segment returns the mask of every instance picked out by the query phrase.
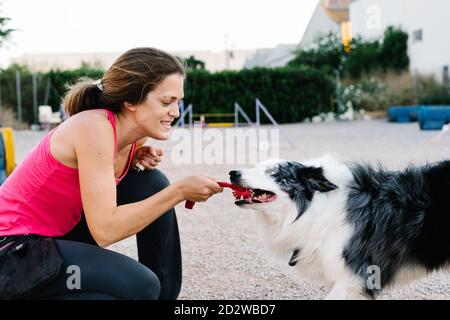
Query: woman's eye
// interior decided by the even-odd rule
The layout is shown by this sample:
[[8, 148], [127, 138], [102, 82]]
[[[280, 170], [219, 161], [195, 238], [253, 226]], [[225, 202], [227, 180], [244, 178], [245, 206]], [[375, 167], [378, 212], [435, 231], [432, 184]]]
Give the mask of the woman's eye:
[[162, 101], [162, 103], [164, 106], [168, 106], [172, 103], [170, 102], [166, 102]]

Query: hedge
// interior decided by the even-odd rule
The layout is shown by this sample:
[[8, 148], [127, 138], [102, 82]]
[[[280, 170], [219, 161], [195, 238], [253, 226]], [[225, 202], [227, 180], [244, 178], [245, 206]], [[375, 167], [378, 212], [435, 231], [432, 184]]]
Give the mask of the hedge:
[[[194, 113], [229, 113], [234, 111], [234, 103], [238, 102], [252, 120], [255, 120], [255, 99], [259, 98], [279, 123], [298, 122], [323, 112], [333, 111], [333, 97], [335, 88], [333, 80], [319, 70], [303, 66], [299, 68], [253, 69], [246, 69], [238, 71], [227, 71], [212, 73], [201, 70], [189, 70], [185, 84], [185, 100], [187, 104], [192, 103], [194, 108]], [[79, 78], [85, 76], [95, 79], [101, 78], [104, 71], [85, 67], [77, 70], [64, 71], [54, 70], [46, 74], [40, 74], [41, 77], [50, 79], [52, 88], [48, 101], [55, 111], [59, 108], [61, 99], [67, 90], [67, 84], [73, 83]], [[24, 120], [29, 122], [33, 120], [30, 112], [24, 109], [32, 109], [32, 96], [28, 94], [23, 98]], [[10, 105], [15, 108], [15, 98], [14, 83], [9, 83], [11, 97], [7, 98], [3, 92], [3, 102], [10, 101]], [[38, 89], [38, 103], [42, 104], [45, 86], [41, 85]], [[31, 80], [22, 85], [22, 92], [31, 92]], [[268, 119], [263, 115], [260, 122], [267, 123]]]
[[[255, 121], [255, 99], [258, 98], [269, 110], [276, 120], [280, 123], [298, 122], [323, 112], [333, 111], [333, 96], [335, 88], [333, 81], [316, 69], [304, 67], [300, 68], [285, 68], [267, 69], [261, 68], [211, 73], [199, 71], [193, 71], [188, 74], [185, 89], [185, 99], [187, 103], [193, 103], [194, 113], [233, 112], [234, 102], [238, 102], [251, 119]], [[266, 116], [261, 116], [261, 122], [268, 123]]]

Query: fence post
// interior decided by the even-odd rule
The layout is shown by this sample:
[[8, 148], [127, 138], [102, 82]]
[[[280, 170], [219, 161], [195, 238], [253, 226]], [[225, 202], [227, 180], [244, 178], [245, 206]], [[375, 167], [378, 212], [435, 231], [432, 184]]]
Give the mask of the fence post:
[[35, 73], [33, 73], [32, 76], [32, 80], [33, 98], [33, 107], [34, 123], [38, 123], [38, 119], [37, 110], [38, 106], [36, 105], [38, 104], [37, 97], [37, 78]]
[[258, 103], [259, 100], [257, 98], [256, 107], [256, 124], [259, 129], [260, 123], [260, 112], [259, 108]]
[[[288, 135], [285, 134], [279, 126], [275, 119], [272, 116], [265, 106], [264, 106], [258, 98], [256, 98], [256, 106], [257, 114], [259, 113], [259, 109], [262, 109], [263, 111], [275, 127], [279, 130], [281, 134], [289, 143], [291, 147], [294, 147], [294, 144], [288, 136]], [[259, 133], [258, 135], [258, 140], [259, 138]], [[259, 139], [258, 142], [259, 144]]]
[[236, 101], [234, 105], [235, 107], [235, 123], [239, 124], [238, 120], [239, 114], [239, 113], [243, 116], [247, 123], [253, 126], [253, 123], [245, 112], [240, 105], [239, 105]]
[[186, 107], [185, 109], [183, 104], [182, 112], [180, 112], [180, 116], [178, 120], [175, 124], [174, 127], [177, 127], [181, 125], [184, 126], [185, 123], [184, 118], [188, 112], [189, 116], [189, 127], [193, 126], [192, 125], [192, 117], [193, 119], [192, 110], [192, 104], [189, 104], [187, 108]]
[[[184, 106], [184, 102], [181, 102], [180, 107], [180, 115], [184, 115], [184, 110], [185, 110]], [[185, 123], [184, 118], [185, 117], [181, 117], [180, 120], [180, 125], [184, 128]]]
[[48, 105], [48, 103], [50, 91], [51, 82], [50, 77], [47, 80], [46, 88], [45, 92], [44, 101], [44, 105]]
[[20, 71], [18, 70], [16, 70], [16, 89], [17, 103], [18, 119], [20, 126], [22, 123], [22, 106], [21, 87], [21, 82]]
[[192, 104], [189, 104], [188, 108], [189, 110], [189, 127], [190, 129], [193, 125], [193, 112], [192, 108], [193, 110]]
[[238, 107], [236, 102], [234, 105], [234, 126], [237, 127], [238, 127], [239, 123], [239, 119], [237, 118], [239, 118], [238, 111]]

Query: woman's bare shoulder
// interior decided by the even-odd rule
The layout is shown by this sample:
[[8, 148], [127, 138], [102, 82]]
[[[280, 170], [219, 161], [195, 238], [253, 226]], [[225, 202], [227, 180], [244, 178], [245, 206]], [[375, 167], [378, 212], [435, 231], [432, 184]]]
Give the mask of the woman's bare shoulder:
[[96, 144], [104, 144], [111, 140], [113, 136], [112, 126], [110, 124], [106, 112], [99, 110], [87, 110], [71, 116], [56, 128], [52, 136], [50, 143], [51, 152], [55, 158], [64, 164], [76, 168], [77, 166], [76, 146], [80, 141], [84, 141], [94, 148]]
[[108, 121], [108, 117], [106, 112], [103, 110], [96, 109], [94, 110], [86, 110], [78, 113], [68, 118], [66, 121], [71, 121], [75, 123], [90, 123], [94, 121], [95, 120], [99, 120], [103, 119], [107, 121]]
[[99, 110], [87, 110], [82, 112], [75, 114], [65, 121], [67, 128], [71, 127], [70, 128], [71, 134], [82, 134], [84, 130], [88, 130], [90, 132], [98, 130], [104, 131], [107, 127], [109, 132], [112, 127], [109, 121], [106, 112]]

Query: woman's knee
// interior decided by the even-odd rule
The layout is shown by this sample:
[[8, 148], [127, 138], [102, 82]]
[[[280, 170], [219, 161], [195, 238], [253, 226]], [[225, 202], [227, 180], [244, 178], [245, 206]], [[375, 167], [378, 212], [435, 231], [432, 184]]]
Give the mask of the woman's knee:
[[169, 180], [163, 172], [157, 169], [152, 169], [139, 172], [132, 170], [127, 174], [117, 187], [117, 193], [118, 205], [122, 204], [134, 202], [142, 200], [166, 188], [170, 184]]
[[128, 290], [125, 293], [124, 299], [137, 300], [156, 300], [160, 297], [161, 285], [159, 280], [155, 273], [146, 267], [142, 265], [141, 270], [133, 270], [135, 271], [126, 278]]
[[[49, 297], [68, 293], [81, 294], [85, 292], [90, 292], [108, 295], [117, 299], [158, 299], [161, 291], [161, 285], [159, 279], [153, 271], [137, 261], [125, 255], [106, 249], [101, 248], [78, 242], [62, 240], [56, 240], [59, 250], [64, 261], [62, 269], [56, 278], [38, 293], [36, 293], [36, 297]], [[74, 280], [77, 285], [73, 288], [69, 288], [67, 284]], [[69, 267], [75, 267], [74, 270], [69, 272]]]
[[155, 185], [155, 189], [160, 189], [157, 191], [160, 191], [168, 186], [169, 186], [170, 182], [166, 175], [161, 171], [158, 169], [151, 169], [153, 170], [148, 170], [144, 172], [143, 171], [146, 180], [152, 181]]

